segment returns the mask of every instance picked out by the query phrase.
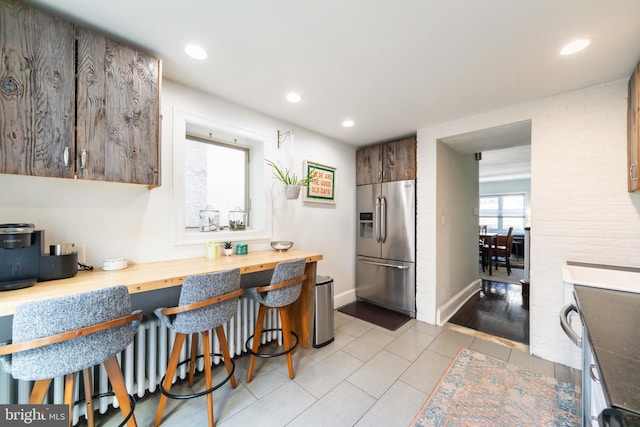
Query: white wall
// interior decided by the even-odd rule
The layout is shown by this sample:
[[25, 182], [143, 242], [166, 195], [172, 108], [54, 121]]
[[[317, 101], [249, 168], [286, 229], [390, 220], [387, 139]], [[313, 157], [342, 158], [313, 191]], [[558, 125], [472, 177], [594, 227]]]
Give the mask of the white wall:
[[[126, 257], [132, 262], [147, 262], [180, 258], [204, 256], [204, 245], [174, 246], [172, 216], [172, 113], [176, 109], [266, 136], [268, 143], [264, 150], [266, 158], [277, 160], [302, 172], [302, 161], [308, 160], [336, 167], [336, 205], [303, 202], [302, 197], [294, 201], [285, 200], [279, 185], [274, 182], [267, 200], [271, 202], [273, 239], [293, 240], [295, 249], [322, 252], [325, 260], [318, 262], [318, 273], [332, 276], [336, 294], [352, 295], [355, 281], [354, 253], [355, 249], [355, 148], [345, 144], [168, 81], [164, 79], [162, 90], [162, 186], [151, 191], [145, 186], [51, 178], [45, 178], [0, 174], [0, 223], [21, 222], [34, 223], [38, 229], [45, 230], [46, 244], [70, 242], [86, 246], [86, 262], [100, 267], [103, 259], [110, 257]], [[279, 151], [276, 147], [276, 131], [293, 129], [297, 132], [293, 144], [289, 139]], [[267, 240], [249, 242], [249, 250], [270, 250]]]
[[444, 304], [469, 285], [477, 281], [478, 266], [477, 253], [477, 217], [474, 210], [478, 205], [478, 163], [475, 159], [474, 154], [461, 154], [442, 142], [438, 142], [437, 147], [438, 168], [437, 177], [437, 212], [439, 219], [437, 228], [436, 240], [438, 259], [436, 270], [437, 283], [448, 283], [452, 286], [437, 289], [436, 298], [436, 303], [438, 307]]
[[532, 119], [531, 232], [531, 297], [531, 353], [549, 360], [578, 367], [579, 353], [566, 337], [559, 326], [558, 313], [565, 302], [561, 267], [567, 260], [638, 267], [640, 263], [640, 194], [627, 193], [626, 172], [627, 80], [621, 80], [494, 111], [418, 130], [418, 178], [421, 184], [418, 188], [418, 252], [424, 261], [417, 271], [419, 318], [433, 323], [435, 319], [435, 289], [452, 288], [454, 284], [438, 280], [429, 272], [449, 262], [436, 255], [433, 243], [428, 238], [436, 227], [435, 186], [437, 160], [434, 154], [438, 139], [528, 119]]

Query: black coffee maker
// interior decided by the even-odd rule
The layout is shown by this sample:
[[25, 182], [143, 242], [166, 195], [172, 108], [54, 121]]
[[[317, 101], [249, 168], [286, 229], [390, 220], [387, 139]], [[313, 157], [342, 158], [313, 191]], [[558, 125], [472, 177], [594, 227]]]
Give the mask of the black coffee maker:
[[25, 288], [33, 285], [38, 281], [42, 281], [72, 277], [77, 274], [77, 253], [71, 253], [62, 255], [48, 254], [43, 254], [44, 244], [44, 230], [35, 230], [34, 224], [22, 223], [14, 224], [0, 224], [0, 291]]

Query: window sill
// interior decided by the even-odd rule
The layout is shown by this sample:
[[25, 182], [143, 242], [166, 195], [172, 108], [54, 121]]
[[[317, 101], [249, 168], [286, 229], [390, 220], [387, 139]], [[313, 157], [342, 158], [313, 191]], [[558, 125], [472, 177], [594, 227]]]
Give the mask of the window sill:
[[184, 231], [181, 235], [176, 236], [175, 243], [176, 246], [203, 244], [210, 242], [222, 242], [227, 241], [238, 242], [240, 241], [245, 242], [253, 240], [269, 240], [271, 237], [270, 233], [266, 230], [250, 230], [238, 231], [225, 230], [212, 232], [188, 231]]

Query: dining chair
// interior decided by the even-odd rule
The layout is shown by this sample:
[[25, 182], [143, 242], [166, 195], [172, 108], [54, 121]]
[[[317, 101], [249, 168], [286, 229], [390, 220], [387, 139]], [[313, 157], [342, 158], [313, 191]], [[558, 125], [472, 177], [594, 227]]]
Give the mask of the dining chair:
[[498, 235], [495, 246], [491, 248], [491, 255], [492, 259], [490, 261], [497, 270], [499, 266], [505, 266], [507, 270], [507, 274], [511, 275], [511, 269], [510, 258], [512, 253], [513, 239], [513, 227], [509, 227], [507, 235]]
[[484, 246], [488, 243], [483, 235], [486, 235], [488, 230], [488, 225], [479, 225], [479, 261], [481, 265], [483, 273], [486, 269], [487, 265], [487, 252]]

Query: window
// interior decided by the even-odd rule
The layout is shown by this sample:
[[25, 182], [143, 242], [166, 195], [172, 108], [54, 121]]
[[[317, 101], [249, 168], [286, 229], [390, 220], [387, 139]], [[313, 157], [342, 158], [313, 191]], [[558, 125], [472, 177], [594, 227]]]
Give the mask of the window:
[[513, 227], [514, 233], [521, 234], [524, 232], [525, 220], [525, 194], [504, 194], [500, 195], [492, 195], [480, 196], [480, 214], [479, 225], [487, 225], [489, 230], [493, 232], [506, 233], [510, 227]]
[[[249, 204], [248, 192], [250, 177], [248, 168], [250, 151], [248, 148], [206, 139], [194, 136], [187, 135], [184, 148], [185, 170], [185, 188], [184, 219], [185, 229], [199, 229], [200, 221], [200, 210], [210, 206], [219, 212], [219, 226], [224, 227], [229, 225], [228, 212], [234, 210], [243, 210], [247, 212], [247, 218], [251, 219], [251, 212], [246, 208]], [[251, 228], [251, 222], [247, 221], [247, 226]]]
[[[270, 138], [244, 129], [216, 122], [175, 108], [173, 114], [172, 217], [173, 239], [174, 245], [199, 245], [207, 242], [264, 240], [271, 238], [272, 213], [269, 204], [270, 169], [265, 166], [264, 155], [265, 142]], [[199, 228], [199, 213], [208, 205], [219, 211], [221, 230], [202, 232]], [[245, 230], [232, 230], [227, 229], [229, 211], [235, 211], [239, 207], [247, 213]]]

